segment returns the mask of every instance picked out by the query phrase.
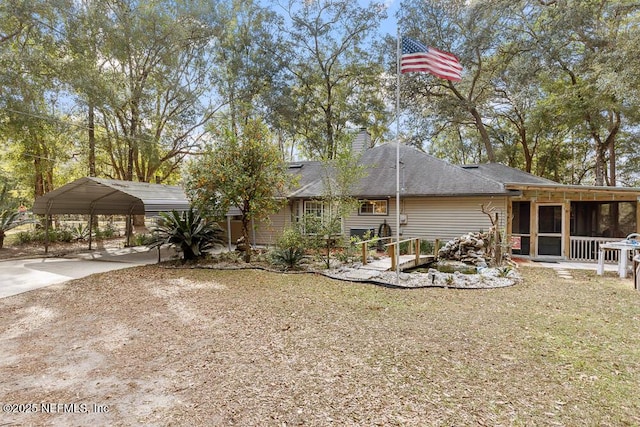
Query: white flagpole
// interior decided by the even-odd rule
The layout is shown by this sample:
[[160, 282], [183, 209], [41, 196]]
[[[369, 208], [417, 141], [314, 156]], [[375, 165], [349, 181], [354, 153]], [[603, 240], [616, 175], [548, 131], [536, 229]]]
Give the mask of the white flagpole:
[[397, 34], [397, 74], [396, 97], [396, 243], [395, 257], [396, 259], [396, 284], [399, 284], [400, 262], [400, 248], [399, 244], [400, 240], [400, 157], [400, 126], [399, 122], [400, 106], [400, 96], [401, 52], [400, 29], [400, 25], [398, 21]]

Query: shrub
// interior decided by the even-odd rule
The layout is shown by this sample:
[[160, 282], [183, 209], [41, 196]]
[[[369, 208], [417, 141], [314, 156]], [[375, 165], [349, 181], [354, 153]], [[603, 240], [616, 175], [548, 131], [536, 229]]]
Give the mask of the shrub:
[[135, 234], [133, 237], [133, 245], [136, 246], [148, 246], [152, 244], [156, 241], [156, 237], [152, 234], [149, 234], [143, 233], [141, 234]]
[[433, 243], [427, 240], [421, 240], [420, 243], [420, 250], [421, 254], [429, 254], [433, 253], [434, 245]]
[[282, 267], [286, 270], [299, 268], [305, 261], [306, 258], [304, 249], [300, 248], [295, 248], [276, 248], [271, 254], [271, 261], [274, 265]]
[[[53, 241], [68, 243], [73, 241], [78, 240], [75, 233], [70, 229], [58, 229], [54, 230], [50, 230], [50, 241], [55, 242]], [[42, 241], [44, 241], [44, 230], [42, 233]], [[87, 236], [88, 238], [88, 231]]]
[[[46, 239], [45, 229], [38, 229], [33, 231], [22, 231], [16, 234], [15, 238], [18, 244], [37, 243], [44, 243]], [[49, 229], [48, 234], [50, 243], [59, 242], [71, 242], [75, 240], [74, 234], [71, 230], [61, 229]]]
[[16, 240], [18, 244], [25, 244], [30, 243], [34, 241], [35, 235], [35, 233], [28, 231], [21, 231], [16, 234]]
[[276, 242], [276, 248], [270, 253], [271, 263], [277, 266], [287, 269], [294, 269], [299, 268], [301, 264], [305, 262], [305, 247], [306, 241], [305, 237], [297, 227], [292, 227], [284, 230], [283, 232]]
[[509, 277], [510, 272], [511, 274], [512, 268], [509, 266], [505, 266], [501, 267], [497, 267], [498, 277], [504, 278]]
[[294, 248], [302, 248], [306, 246], [306, 242], [305, 237], [300, 230], [296, 227], [291, 227], [284, 230], [283, 232], [278, 238], [276, 242], [276, 247], [281, 249]]
[[25, 224], [29, 224], [38, 223], [34, 219], [23, 216], [20, 212], [8, 210], [0, 211], [0, 249], [3, 248], [6, 232], [10, 230]]
[[210, 223], [192, 208], [181, 214], [175, 210], [170, 213], [161, 213], [158, 225], [154, 230], [153, 239], [148, 245], [150, 247], [157, 247], [165, 244], [174, 246], [183, 254], [183, 261], [193, 260], [204, 256], [206, 251], [213, 248], [218, 244], [223, 243], [219, 235], [223, 230], [215, 223]]
[[108, 222], [104, 229], [97, 228], [95, 229], [95, 233], [96, 239], [103, 239], [110, 238], [115, 236], [117, 231], [115, 227], [112, 223]]
[[0, 248], [2, 248], [4, 243], [5, 232], [14, 228], [20, 225], [19, 216], [19, 212], [15, 211], [11, 211], [5, 210], [0, 215]]

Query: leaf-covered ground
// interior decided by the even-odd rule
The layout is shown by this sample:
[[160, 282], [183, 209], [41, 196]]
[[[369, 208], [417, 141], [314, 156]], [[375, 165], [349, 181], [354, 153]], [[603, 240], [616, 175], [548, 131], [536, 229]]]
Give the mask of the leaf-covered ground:
[[574, 271], [572, 280], [560, 279], [552, 269], [523, 268], [524, 283], [512, 287], [487, 290], [457, 290], [433, 288], [402, 290], [336, 281], [312, 274], [289, 275], [254, 271], [179, 270], [148, 266], [93, 276], [0, 300], [0, 400], [3, 405], [3, 423], [20, 425], [262, 425], [435, 425], [569, 425], [640, 425], [640, 292], [634, 290], [631, 281]]

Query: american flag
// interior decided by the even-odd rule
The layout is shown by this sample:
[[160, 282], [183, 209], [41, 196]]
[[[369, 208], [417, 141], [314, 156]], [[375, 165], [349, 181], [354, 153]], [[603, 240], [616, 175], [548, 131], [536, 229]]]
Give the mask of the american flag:
[[455, 81], [461, 81], [462, 68], [456, 56], [450, 53], [445, 52], [426, 46], [419, 42], [407, 37], [403, 37], [401, 45], [402, 49], [401, 64], [401, 73], [416, 72], [428, 72], [440, 78]]

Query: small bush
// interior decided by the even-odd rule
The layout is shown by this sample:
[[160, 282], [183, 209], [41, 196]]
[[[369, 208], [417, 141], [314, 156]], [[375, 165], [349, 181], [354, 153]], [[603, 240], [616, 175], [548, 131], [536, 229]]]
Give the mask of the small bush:
[[356, 255], [355, 246], [356, 245], [348, 245], [344, 250], [340, 250], [334, 253], [335, 258], [342, 263], [347, 263], [352, 262]]
[[510, 266], [502, 266], [504, 267], [499, 267], [496, 269], [498, 273], [498, 277], [504, 278], [509, 277], [510, 271], [511, 273], [512, 269]]
[[36, 221], [26, 219], [28, 220], [23, 219], [18, 211], [4, 210], [0, 212], [0, 249], [3, 248], [6, 232], [19, 226], [23, 224], [32, 223]]
[[[40, 229], [33, 231], [22, 231], [18, 233], [15, 238], [18, 244], [37, 243], [44, 243], [46, 240], [45, 230]], [[72, 231], [63, 229], [50, 229], [48, 234], [50, 243], [59, 242], [71, 242], [75, 240]]]
[[133, 237], [133, 245], [136, 246], [146, 246], [151, 244], [156, 241], [156, 237], [151, 234], [141, 233], [143, 234], [135, 234]]
[[15, 236], [15, 241], [19, 244], [25, 244], [30, 243], [34, 241], [35, 234], [33, 232], [29, 231], [19, 231]]
[[95, 233], [96, 239], [107, 239], [116, 236], [116, 229], [112, 223], [107, 223], [106, 227], [103, 229], [97, 228], [95, 229]]
[[302, 232], [300, 231], [298, 227], [291, 227], [284, 230], [283, 232], [278, 238], [276, 242], [276, 247], [281, 249], [294, 248], [302, 248], [306, 246], [306, 239]]
[[271, 263], [277, 266], [282, 267], [286, 270], [298, 269], [304, 263], [306, 258], [305, 251], [301, 248], [276, 248], [271, 254]]
[[431, 242], [427, 240], [420, 240], [420, 250], [421, 254], [429, 254], [433, 253], [434, 248], [434, 244]]
[[270, 262], [274, 265], [287, 269], [296, 269], [300, 267], [305, 260], [305, 253], [306, 239], [298, 227], [291, 227], [286, 229], [285, 229], [276, 242], [276, 248], [270, 253]]
[[[54, 239], [52, 241], [68, 243], [77, 240], [76, 236], [72, 230], [68, 229], [58, 229], [53, 231], [52, 235], [53, 233]], [[43, 235], [44, 237], [44, 232]]]

